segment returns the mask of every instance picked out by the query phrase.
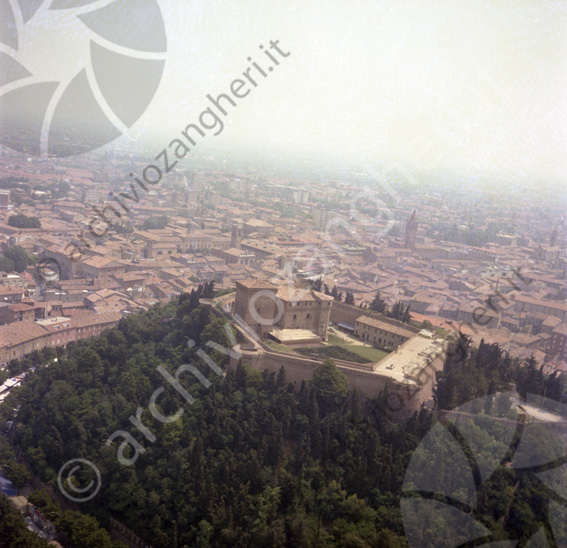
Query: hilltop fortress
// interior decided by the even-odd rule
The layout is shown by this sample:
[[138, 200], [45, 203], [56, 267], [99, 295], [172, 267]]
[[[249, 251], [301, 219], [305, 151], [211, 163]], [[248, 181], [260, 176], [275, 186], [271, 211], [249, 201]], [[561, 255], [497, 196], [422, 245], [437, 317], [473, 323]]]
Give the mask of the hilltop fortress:
[[[416, 410], [431, 397], [435, 378], [435, 372], [442, 368], [446, 355], [448, 340], [373, 312], [335, 301], [329, 296], [310, 289], [279, 287], [261, 280], [247, 280], [236, 283], [236, 293], [233, 308], [233, 319], [238, 332], [238, 348], [242, 363], [261, 371], [277, 372], [283, 365], [288, 381], [297, 382], [310, 380], [315, 369], [324, 362], [323, 358], [307, 356], [294, 352], [294, 348], [332, 346], [327, 342], [330, 322], [341, 326], [350, 339], [393, 350], [376, 362], [358, 363], [344, 359], [332, 359], [338, 368], [348, 377], [350, 387], [366, 398], [374, 398], [386, 388], [389, 410], [405, 415]], [[232, 357], [230, 366], [235, 367], [238, 360]]]

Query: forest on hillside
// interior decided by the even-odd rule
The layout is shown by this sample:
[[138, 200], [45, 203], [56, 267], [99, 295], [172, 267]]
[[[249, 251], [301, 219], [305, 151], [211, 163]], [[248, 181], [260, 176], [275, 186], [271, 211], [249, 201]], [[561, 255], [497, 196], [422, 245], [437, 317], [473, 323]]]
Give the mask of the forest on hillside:
[[[277, 374], [256, 371], [243, 364], [219, 377], [211, 368], [210, 361], [225, 371], [234, 334], [227, 320], [218, 317], [193, 294], [122, 320], [117, 328], [105, 331], [100, 337], [69, 344], [66, 349], [44, 349], [10, 365], [12, 372], [36, 367], [35, 372], [0, 408], [0, 420], [6, 421], [17, 400], [21, 404], [14, 438], [31, 469], [57, 490], [57, 472], [65, 461], [80, 457], [94, 462], [102, 473], [102, 488], [94, 499], [76, 506], [78, 510], [89, 513], [107, 527], [112, 516], [157, 548], [210, 547], [294, 548], [314, 547], [393, 548], [409, 545], [405, 537], [400, 506], [405, 471], [418, 445], [435, 424], [435, 413], [426, 409], [399, 423], [386, 414], [380, 398], [363, 402], [354, 394], [347, 394], [346, 379], [331, 362], [326, 362], [312, 382], [296, 387], [286, 381], [284, 369]], [[435, 395], [438, 407], [452, 407], [491, 391], [503, 390], [512, 384], [565, 398], [558, 377], [546, 378], [535, 363], [521, 366], [495, 345], [482, 345], [475, 350], [464, 335], [453, 345], [443, 371], [438, 375]], [[544, 521], [544, 506], [511, 514], [504, 527], [498, 524], [501, 510], [514, 504], [509, 491], [501, 486], [519, 480], [501, 469], [488, 486], [478, 511], [487, 510], [486, 526], [501, 538], [517, 538], [524, 528], [527, 534]], [[185, 371], [179, 380], [193, 399], [192, 403], [166, 382], [159, 366], [173, 374], [181, 364], [195, 364], [205, 383]], [[133, 461], [128, 467], [117, 458], [122, 437], [107, 445], [108, 438], [117, 431], [129, 432], [138, 445], [128, 444], [122, 456]], [[166, 423], [156, 421], [149, 410], [152, 395], [161, 387], [156, 409], [164, 416], [179, 418]], [[538, 496], [540, 486], [527, 482], [523, 496]], [[82, 471], [76, 483], [84, 484], [93, 478]], [[152, 436], [131, 421], [137, 416]], [[425, 535], [422, 547], [430, 546]]]

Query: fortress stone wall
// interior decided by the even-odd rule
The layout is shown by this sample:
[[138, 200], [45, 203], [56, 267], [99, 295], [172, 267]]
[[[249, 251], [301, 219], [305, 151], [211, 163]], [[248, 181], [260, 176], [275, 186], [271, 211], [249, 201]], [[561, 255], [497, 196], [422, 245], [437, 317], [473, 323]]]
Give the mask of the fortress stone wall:
[[[419, 410], [421, 404], [431, 398], [435, 379], [435, 372], [441, 370], [444, 363], [448, 341], [433, 337], [431, 333], [414, 328], [377, 314], [371, 315], [396, 327], [403, 326], [415, 335], [399, 346], [377, 363], [360, 364], [337, 359], [332, 361], [347, 376], [350, 390], [355, 390], [363, 397], [371, 399], [377, 397], [387, 388], [388, 398], [388, 411], [398, 416], [404, 416]], [[311, 381], [315, 369], [322, 364], [324, 360], [295, 354], [276, 351], [262, 341], [255, 328], [241, 318], [246, 318], [247, 310], [243, 305], [249, 299], [243, 299], [239, 304], [241, 309], [235, 307], [236, 316], [232, 318], [232, 322], [237, 331], [237, 344], [233, 349], [240, 356], [240, 360], [232, 354], [229, 367], [236, 367], [239, 361], [259, 371], [267, 370], [276, 373], [283, 367], [288, 381], [299, 387], [302, 381]], [[331, 308], [331, 317], [335, 316], [335, 322], [343, 321], [354, 325], [355, 320], [361, 316], [370, 314], [355, 307], [335, 302]], [[212, 311], [219, 316], [226, 315], [212, 306]], [[269, 302], [272, 306], [274, 301], [269, 298]]]
[[[440, 351], [429, 356], [420, 356], [424, 359], [411, 368], [407, 378], [397, 379], [389, 375], [385, 366], [388, 356], [377, 364], [357, 364], [340, 360], [333, 360], [336, 366], [348, 377], [350, 390], [356, 390], [363, 397], [371, 399], [377, 397], [386, 387], [388, 393], [389, 411], [402, 416], [418, 411], [422, 403], [431, 398], [432, 394], [435, 372], [441, 369], [444, 361], [444, 346]], [[242, 363], [260, 371], [266, 370], [276, 373], [284, 366], [287, 381], [296, 383], [297, 388], [302, 382], [311, 380], [313, 373], [323, 362], [322, 360], [274, 351], [258, 341], [254, 343], [250, 342], [238, 345]], [[238, 361], [232, 357], [230, 367], [236, 367]], [[384, 369], [385, 373], [378, 372], [380, 368]]]

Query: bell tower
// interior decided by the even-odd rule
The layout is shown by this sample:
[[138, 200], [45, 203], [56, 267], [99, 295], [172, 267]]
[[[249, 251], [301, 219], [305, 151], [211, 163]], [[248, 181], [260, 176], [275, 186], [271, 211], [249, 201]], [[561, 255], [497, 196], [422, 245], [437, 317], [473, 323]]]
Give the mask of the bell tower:
[[233, 248], [240, 249], [240, 247], [243, 235], [243, 227], [240, 225], [234, 224], [232, 228], [231, 237], [231, 248]]
[[409, 220], [407, 221], [405, 233], [405, 247], [409, 249], [415, 249], [416, 239], [417, 237], [418, 223], [416, 219], [416, 211], [414, 210]]

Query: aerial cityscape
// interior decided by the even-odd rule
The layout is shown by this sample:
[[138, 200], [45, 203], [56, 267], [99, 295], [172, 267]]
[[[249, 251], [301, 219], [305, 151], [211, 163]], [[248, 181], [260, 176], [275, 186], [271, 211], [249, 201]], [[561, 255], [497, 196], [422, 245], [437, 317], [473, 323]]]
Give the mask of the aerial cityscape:
[[[1, 7], [0, 92], [0, 548], [58, 546], [79, 548], [170, 547], [373, 548], [479, 546], [567, 546], [567, 210], [564, 125], [565, 42], [559, 29], [567, 11], [550, 2], [447, 8], [433, 0], [426, 9], [403, 2], [381, 10], [366, 2], [350, 11], [337, 3], [322, 16], [328, 27], [301, 38], [313, 13], [297, 4], [293, 17], [279, 1], [264, 14], [237, 9], [182, 7], [178, 0], [149, 0], [143, 8], [124, 0], [29, 2], [6, 0]], [[78, 70], [69, 51], [61, 57], [66, 73], [39, 48], [43, 30], [58, 30], [51, 46], [65, 47], [68, 26], [78, 20], [88, 29], [88, 68]], [[198, 67], [197, 92], [183, 98], [189, 72], [179, 51], [193, 28], [191, 45], [218, 62]], [[274, 18], [273, 31], [244, 40], [236, 31], [237, 24], [259, 25]], [[469, 26], [471, 48], [462, 47], [459, 26], [441, 31], [448, 20]], [[217, 32], [204, 39], [216, 20], [226, 26], [226, 50]], [[173, 16], [175, 10], [203, 21], [202, 29]], [[361, 25], [356, 44], [367, 47], [359, 60], [349, 45]], [[333, 62], [347, 71], [338, 88]], [[380, 48], [373, 43], [373, 23], [381, 28]], [[540, 66], [552, 75], [537, 87]], [[543, 27], [528, 32], [535, 12]], [[337, 36], [325, 51], [317, 40]], [[368, 60], [379, 64], [368, 75]]]

